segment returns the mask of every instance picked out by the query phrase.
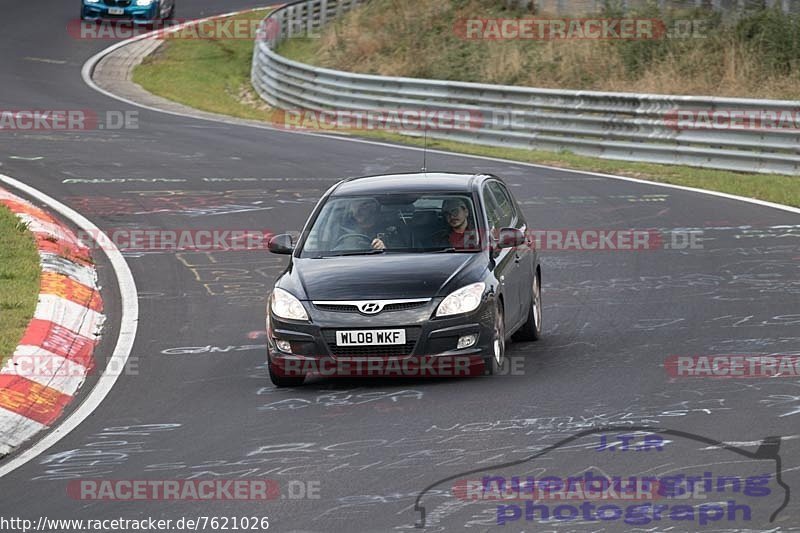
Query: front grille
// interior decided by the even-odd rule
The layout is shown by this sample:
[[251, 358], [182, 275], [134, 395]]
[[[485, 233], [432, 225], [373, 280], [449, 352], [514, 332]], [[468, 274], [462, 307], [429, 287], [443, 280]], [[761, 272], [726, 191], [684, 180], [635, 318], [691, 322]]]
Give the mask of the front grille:
[[336, 330], [332, 329], [323, 329], [322, 332], [323, 337], [332, 355], [345, 357], [347, 356], [370, 357], [397, 357], [410, 355], [413, 351], [421, 334], [421, 327], [404, 328], [406, 332], [406, 343], [402, 345], [383, 345], [361, 346], [347, 346], [341, 347], [336, 345]]
[[132, 1], [133, 0], [104, 0], [104, 4], [107, 6], [116, 7], [127, 7], [131, 5]]
[[404, 303], [389, 304], [384, 307], [383, 311], [400, 311], [414, 309], [424, 306], [429, 302], [408, 302]]
[[[418, 308], [427, 305], [430, 301], [420, 301], [418, 302], [414, 302], [392, 303], [385, 305], [381, 312], [404, 311]], [[358, 306], [351, 304], [328, 304], [314, 303], [315, 307], [321, 310], [333, 312], [338, 312], [359, 313]], [[366, 315], [370, 317], [374, 315]]]
[[345, 305], [323, 304], [315, 304], [315, 308], [316, 307], [321, 310], [336, 312], [349, 312], [356, 313], [359, 311], [355, 305]]
[[328, 344], [333, 355], [339, 357], [374, 357], [378, 358], [389, 357], [399, 357], [408, 356], [413, 350], [416, 343], [412, 342], [403, 345], [379, 346], [370, 347], [368, 346], [360, 346], [340, 347]]

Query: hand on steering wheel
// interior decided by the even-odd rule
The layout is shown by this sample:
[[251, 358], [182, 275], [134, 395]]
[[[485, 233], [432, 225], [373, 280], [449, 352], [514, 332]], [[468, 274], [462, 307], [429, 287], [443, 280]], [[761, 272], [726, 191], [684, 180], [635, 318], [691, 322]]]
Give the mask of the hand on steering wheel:
[[361, 241], [363, 241], [366, 246], [369, 246], [374, 249], [385, 249], [385, 243], [381, 240], [376, 238], [374, 239], [364, 234], [347, 234], [349, 235], [344, 235], [338, 238], [333, 247], [333, 249], [336, 249], [343, 244], [346, 240], [351, 239], [358, 239]]

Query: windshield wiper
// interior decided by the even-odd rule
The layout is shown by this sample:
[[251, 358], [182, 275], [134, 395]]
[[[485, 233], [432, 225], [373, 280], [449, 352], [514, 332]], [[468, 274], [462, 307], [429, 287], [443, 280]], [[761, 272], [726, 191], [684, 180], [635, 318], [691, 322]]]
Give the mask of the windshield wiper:
[[431, 252], [432, 253], [456, 253], [475, 252], [476, 250], [475, 249], [465, 248], [461, 248], [459, 249], [451, 247]]
[[332, 257], [352, 256], [382, 254], [387, 251], [384, 249], [373, 249], [371, 250], [348, 252], [332, 255], [327, 255], [323, 258]]

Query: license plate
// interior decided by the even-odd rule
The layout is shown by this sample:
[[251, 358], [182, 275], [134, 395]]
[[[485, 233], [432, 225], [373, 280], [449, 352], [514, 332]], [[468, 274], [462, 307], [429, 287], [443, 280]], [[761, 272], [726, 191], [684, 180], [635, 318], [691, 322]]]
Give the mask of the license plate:
[[406, 343], [406, 333], [404, 329], [397, 329], [393, 330], [375, 330], [341, 331], [336, 331], [336, 338], [337, 346], [355, 346], [378, 345], [401, 345]]
[[109, 15], [123, 15], [125, 11], [124, 12], [124, 8], [118, 7], [109, 7], [108, 10]]

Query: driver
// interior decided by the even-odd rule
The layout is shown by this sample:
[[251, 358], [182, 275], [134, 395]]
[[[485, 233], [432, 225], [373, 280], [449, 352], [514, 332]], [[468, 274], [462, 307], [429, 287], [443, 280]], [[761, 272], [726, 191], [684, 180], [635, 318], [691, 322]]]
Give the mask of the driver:
[[364, 236], [369, 239], [372, 249], [381, 250], [386, 249], [386, 233], [396, 233], [396, 228], [392, 227], [386, 228], [382, 227], [380, 216], [380, 205], [375, 199], [369, 198], [353, 200], [348, 209], [348, 221], [342, 227], [340, 241], [345, 236], [352, 235], [354, 239], [349, 242], [353, 242], [358, 235]]

